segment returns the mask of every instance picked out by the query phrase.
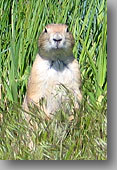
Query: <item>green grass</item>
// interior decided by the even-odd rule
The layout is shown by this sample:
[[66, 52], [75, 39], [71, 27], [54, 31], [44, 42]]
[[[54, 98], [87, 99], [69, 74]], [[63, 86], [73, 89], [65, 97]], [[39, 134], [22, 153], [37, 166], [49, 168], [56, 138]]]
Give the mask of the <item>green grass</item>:
[[[9, 160], [107, 160], [107, 0], [44, 0], [43, 2], [40, 0], [30, 0], [25, 1], [19, 0], [1, 0], [0, 3], [0, 83], [2, 86], [2, 93], [0, 101], [0, 159]], [[35, 107], [29, 114], [32, 114], [32, 118], [33, 122], [38, 124], [38, 129], [31, 129], [23, 118], [21, 106], [26, 90], [27, 83], [32, 64], [38, 51], [37, 42], [39, 35], [47, 23], [64, 23], [68, 25], [75, 38], [74, 56], [79, 60], [81, 72], [83, 100], [79, 111], [74, 110], [75, 119], [69, 122], [67, 117], [62, 110], [58, 111], [58, 115], [52, 120], [48, 121], [43, 119], [43, 112], [38, 113]], [[32, 140], [35, 144], [35, 149], [31, 151], [28, 147], [26, 135], [27, 131], [30, 132]], [[73, 102], [70, 107], [73, 108]]]

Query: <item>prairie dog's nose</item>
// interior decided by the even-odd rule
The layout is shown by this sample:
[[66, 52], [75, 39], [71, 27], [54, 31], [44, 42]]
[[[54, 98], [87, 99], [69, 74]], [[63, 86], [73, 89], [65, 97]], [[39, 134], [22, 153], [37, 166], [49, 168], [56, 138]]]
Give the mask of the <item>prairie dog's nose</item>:
[[62, 41], [62, 36], [60, 34], [56, 33], [53, 37], [53, 41], [55, 42], [59, 42]]
[[58, 39], [53, 38], [53, 39], [55, 42], [59, 42], [62, 41], [62, 38]]

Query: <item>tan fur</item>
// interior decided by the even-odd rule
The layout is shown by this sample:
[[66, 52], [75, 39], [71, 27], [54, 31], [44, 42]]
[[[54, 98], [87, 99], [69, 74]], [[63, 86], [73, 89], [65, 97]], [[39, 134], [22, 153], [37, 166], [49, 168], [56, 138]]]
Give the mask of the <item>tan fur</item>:
[[62, 84], [72, 92], [76, 99], [77, 107], [79, 107], [79, 103], [81, 102], [82, 98], [81, 92], [80, 89], [81, 82], [80, 77], [80, 73], [78, 61], [74, 58], [72, 50], [73, 50], [74, 43], [74, 39], [71, 33], [67, 31], [67, 26], [63, 24], [51, 24], [46, 26], [46, 28], [41, 34], [38, 41], [39, 51], [33, 64], [31, 72], [28, 83], [27, 92], [24, 100], [24, 104], [23, 105], [25, 110], [28, 110], [28, 106], [31, 102], [38, 106], [40, 98], [45, 98], [47, 102], [47, 105], [45, 105], [45, 111], [48, 117], [51, 117], [51, 113], [53, 113], [58, 109], [60, 108], [61, 104], [63, 101], [67, 101], [67, 94], [61, 89], [60, 91], [59, 86]]

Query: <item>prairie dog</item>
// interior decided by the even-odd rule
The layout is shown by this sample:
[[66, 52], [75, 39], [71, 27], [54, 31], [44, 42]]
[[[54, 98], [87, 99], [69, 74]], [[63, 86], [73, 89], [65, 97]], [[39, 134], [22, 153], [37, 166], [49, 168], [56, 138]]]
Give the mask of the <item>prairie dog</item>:
[[79, 103], [81, 102], [82, 98], [81, 92], [80, 89], [81, 82], [80, 77], [80, 71], [78, 61], [74, 58], [72, 50], [73, 50], [74, 44], [75, 43], [74, 39], [72, 35], [69, 31], [67, 25], [63, 24], [50, 24], [45, 27], [45, 28], [41, 34], [38, 43], [39, 51], [33, 64], [30, 76], [29, 78], [27, 90], [23, 105], [25, 110], [28, 110], [28, 105], [31, 103], [35, 103], [38, 107], [39, 101], [43, 98], [47, 99], [46, 100], [46, 104], [44, 107], [45, 112], [48, 117], [51, 117], [52, 114], [60, 108], [63, 102], [67, 101], [67, 94], [63, 91], [59, 89], [59, 85], [63, 85], [72, 92], [76, 99], [77, 107], [79, 107]]

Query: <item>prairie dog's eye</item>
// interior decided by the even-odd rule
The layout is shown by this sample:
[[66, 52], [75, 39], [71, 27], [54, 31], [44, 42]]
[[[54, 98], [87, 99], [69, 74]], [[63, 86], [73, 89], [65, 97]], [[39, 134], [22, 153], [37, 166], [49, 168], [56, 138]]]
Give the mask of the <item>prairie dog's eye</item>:
[[44, 31], [44, 33], [47, 33], [47, 28], [45, 28]]
[[66, 32], [69, 32], [69, 30], [67, 26]]

